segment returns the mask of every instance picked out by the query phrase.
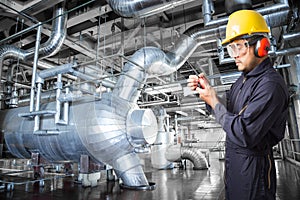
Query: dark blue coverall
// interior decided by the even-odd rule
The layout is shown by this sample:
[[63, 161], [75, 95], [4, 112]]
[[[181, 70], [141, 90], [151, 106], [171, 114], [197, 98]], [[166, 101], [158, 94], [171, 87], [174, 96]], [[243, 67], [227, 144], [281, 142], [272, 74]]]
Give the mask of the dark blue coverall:
[[225, 102], [217, 104], [214, 111], [216, 119], [221, 125], [226, 133], [225, 175], [225, 180], [226, 200], [275, 200], [276, 186], [276, 174], [274, 160], [272, 152], [272, 147], [278, 143], [284, 136], [286, 124], [288, 104], [289, 99], [287, 86], [281, 76], [272, 66], [270, 59], [268, 58], [247, 74], [243, 73], [226, 94]]

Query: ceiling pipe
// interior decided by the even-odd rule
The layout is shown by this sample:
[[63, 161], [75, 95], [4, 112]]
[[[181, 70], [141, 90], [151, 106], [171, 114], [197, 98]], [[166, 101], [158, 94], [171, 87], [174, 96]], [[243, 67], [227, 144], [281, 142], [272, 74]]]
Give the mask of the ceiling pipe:
[[203, 20], [204, 24], [208, 24], [207, 23], [212, 20], [212, 15], [213, 15], [215, 11], [214, 10], [214, 6], [212, 0], [203, 0], [202, 3], [202, 10]]
[[[261, 8], [257, 9], [256, 11], [263, 15], [266, 15], [274, 13], [281, 11], [289, 10], [290, 6], [289, 8], [288, 0], [277, 0], [275, 4]], [[205, 27], [212, 26], [218, 26], [226, 24], [228, 20], [228, 17], [229, 16], [213, 20], [208, 20], [204, 21], [204, 25]], [[210, 3], [213, 3], [209, 0], [205, 0], [207, 1], [203, 1], [203, 4], [208, 4], [206, 5], [202, 5], [205, 7], [211, 7]], [[205, 16], [206, 19], [212, 19], [212, 16], [208, 17], [209, 16]], [[204, 14], [209, 14], [207, 13], [206, 13]], [[203, 17], [204, 19], [204, 16]]]
[[298, 39], [300, 36], [300, 32], [292, 32], [294, 33], [284, 34], [283, 37], [284, 41], [288, 41]]
[[[55, 19], [53, 23], [53, 30], [51, 35], [47, 41], [48, 42], [46, 42], [40, 46], [39, 53], [39, 58], [48, 57], [53, 55], [57, 53], [60, 49], [63, 44], [64, 40], [66, 36], [66, 24], [67, 16], [64, 15], [64, 9], [62, 5], [60, 4], [54, 9], [54, 13]], [[34, 56], [34, 48], [27, 50], [23, 50], [18, 48], [18, 47], [10, 45], [4, 45], [0, 47], [0, 80], [2, 77], [3, 65], [3, 61], [8, 58], [14, 58], [24, 62], [32, 61]]]
[[175, 7], [189, 3], [194, 1], [196, 0], [133, 0], [135, 1], [129, 0], [106, 0], [107, 2], [111, 7], [114, 11], [114, 12], [123, 17], [135, 17], [142, 18], [151, 16], [157, 14], [161, 13], [167, 10], [172, 9]]
[[300, 53], [300, 47], [295, 47], [291, 48], [288, 48], [279, 50], [275, 52], [275, 56], [282, 56], [291, 55], [295, 55]]
[[251, 0], [225, 0], [225, 10], [228, 15], [229, 15], [234, 12], [238, 10], [247, 9], [252, 9], [252, 4]]
[[[52, 56], [58, 52], [63, 44], [64, 40], [66, 36], [66, 23], [67, 17], [64, 13], [64, 9], [62, 5], [59, 5], [54, 9], [54, 13], [55, 19], [53, 22], [53, 29], [51, 35], [47, 41], [47, 42], [41, 44], [39, 51], [39, 58], [49, 57]], [[2, 47], [1, 45], [0, 55], [0, 59], [3, 60], [6, 58], [17, 58], [25, 61], [32, 60], [34, 55], [34, 48], [27, 50], [23, 50], [16, 47], [15, 46], [3, 45]]]
[[[127, 100], [131, 102], [136, 102], [141, 92], [140, 88], [143, 88], [147, 78], [151, 75], [159, 76], [171, 74], [180, 68], [198, 47], [206, 41], [213, 38], [219, 38], [221, 33], [225, 32], [225, 25], [214, 28], [203, 29], [202, 25], [196, 25], [186, 30], [176, 43], [172, 52], [166, 53], [159, 49], [154, 47], [145, 47], [135, 52], [125, 65], [123, 70], [124, 74], [120, 76], [113, 91], [114, 94], [119, 97]], [[289, 11], [283, 11], [278, 14], [273, 13], [265, 16], [270, 22], [271, 27], [278, 27], [286, 24], [287, 15]]]

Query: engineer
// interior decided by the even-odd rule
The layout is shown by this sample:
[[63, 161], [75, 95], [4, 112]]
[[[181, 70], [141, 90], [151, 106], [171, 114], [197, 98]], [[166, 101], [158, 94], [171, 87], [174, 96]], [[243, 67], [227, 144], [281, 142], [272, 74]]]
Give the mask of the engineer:
[[226, 29], [226, 38], [222, 41], [222, 45], [226, 45], [228, 53], [235, 61], [238, 71], [243, 73], [225, 94], [222, 98], [217, 96], [216, 92], [207, 79], [204, 74], [197, 75], [190, 75], [188, 81], [188, 86], [199, 93], [199, 97], [211, 108], [215, 116], [217, 122], [220, 123], [226, 134], [225, 168], [224, 179], [226, 200], [275, 200], [276, 186], [276, 172], [272, 149], [273, 146], [283, 139], [286, 126], [289, 99], [287, 86], [281, 75], [273, 68], [268, 52], [270, 45], [268, 34], [270, 31], [263, 17], [257, 12], [253, 10], [242, 10], [234, 12], [230, 15]]

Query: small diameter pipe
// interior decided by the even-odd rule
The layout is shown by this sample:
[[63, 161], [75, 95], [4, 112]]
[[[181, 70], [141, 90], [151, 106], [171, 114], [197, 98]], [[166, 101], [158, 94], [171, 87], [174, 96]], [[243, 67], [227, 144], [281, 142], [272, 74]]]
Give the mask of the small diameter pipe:
[[41, 31], [42, 25], [41, 27], [41, 22], [40, 22], [38, 27], [37, 34], [36, 42], [35, 47], [34, 61], [33, 65], [32, 78], [31, 86], [30, 101], [30, 111], [31, 113], [34, 109], [34, 102], [35, 92], [36, 74], [38, 61], [38, 57], [41, 37]]

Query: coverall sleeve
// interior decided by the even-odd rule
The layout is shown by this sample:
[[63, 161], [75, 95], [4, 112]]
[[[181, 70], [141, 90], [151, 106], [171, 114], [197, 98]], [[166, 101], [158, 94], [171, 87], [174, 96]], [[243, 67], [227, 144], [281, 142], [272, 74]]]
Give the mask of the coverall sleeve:
[[242, 147], [246, 147], [251, 148], [257, 145], [266, 135], [280, 116], [285, 110], [287, 106], [287, 95], [284, 90], [280, 85], [275, 83], [271, 81], [269, 81], [257, 88], [250, 98], [246, 108], [243, 113], [239, 115], [228, 112], [225, 106], [221, 103], [217, 104], [214, 110], [217, 122], [219, 122], [223, 128], [226, 133], [228, 139], [237, 145]]

